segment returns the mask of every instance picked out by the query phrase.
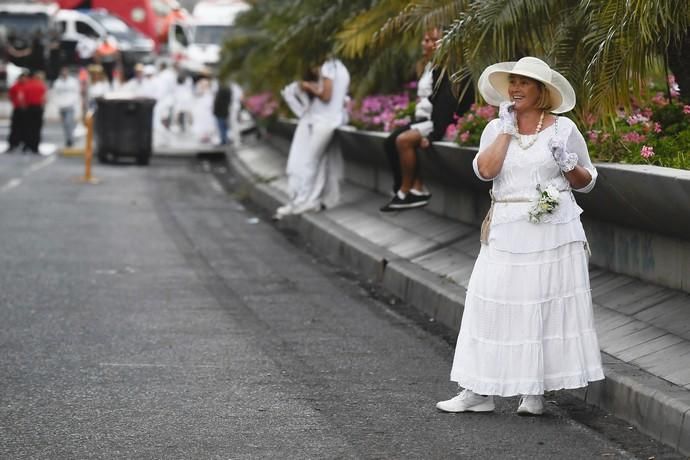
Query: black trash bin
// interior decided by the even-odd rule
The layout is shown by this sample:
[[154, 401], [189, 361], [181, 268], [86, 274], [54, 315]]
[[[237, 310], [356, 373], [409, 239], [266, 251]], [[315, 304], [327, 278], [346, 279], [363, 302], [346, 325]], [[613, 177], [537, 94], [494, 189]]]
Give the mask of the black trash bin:
[[134, 157], [139, 165], [148, 165], [152, 152], [153, 110], [155, 103], [155, 99], [114, 95], [97, 98], [95, 117], [95, 150], [100, 163], [108, 163], [111, 159], [116, 162], [119, 157]]

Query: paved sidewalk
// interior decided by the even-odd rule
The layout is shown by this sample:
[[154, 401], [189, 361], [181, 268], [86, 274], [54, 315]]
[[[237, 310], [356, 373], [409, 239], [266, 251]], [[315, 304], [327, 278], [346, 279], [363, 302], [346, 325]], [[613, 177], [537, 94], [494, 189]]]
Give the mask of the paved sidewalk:
[[[593, 267], [590, 272], [595, 316], [606, 374], [605, 382], [590, 385], [588, 389], [575, 392], [579, 397], [610, 412], [634, 425], [642, 431], [690, 456], [690, 295]], [[355, 268], [364, 276], [379, 281], [385, 288], [437, 321], [457, 330], [460, 322], [467, 284], [479, 249], [479, 229], [421, 210], [392, 214], [381, 214], [376, 210], [387, 198], [351, 184], [345, 184], [342, 205], [324, 212], [285, 219], [280, 224], [295, 229], [320, 251], [330, 258]], [[264, 143], [239, 148], [229, 159], [230, 166], [243, 179], [246, 191], [254, 201], [270, 211], [286, 201], [285, 152]]]

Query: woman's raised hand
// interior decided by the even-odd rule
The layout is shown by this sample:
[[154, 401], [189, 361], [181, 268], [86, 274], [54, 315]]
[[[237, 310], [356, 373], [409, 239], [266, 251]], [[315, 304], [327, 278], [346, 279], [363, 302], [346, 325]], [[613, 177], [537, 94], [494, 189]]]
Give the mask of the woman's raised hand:
[[514, 102], [504, 101], [499, 105], [499, 116], [501, 133], [513, 135], [517, 133], [516, 125], [517, 125], [516, 117], [515, 113], [513, 109], [514, 105]]

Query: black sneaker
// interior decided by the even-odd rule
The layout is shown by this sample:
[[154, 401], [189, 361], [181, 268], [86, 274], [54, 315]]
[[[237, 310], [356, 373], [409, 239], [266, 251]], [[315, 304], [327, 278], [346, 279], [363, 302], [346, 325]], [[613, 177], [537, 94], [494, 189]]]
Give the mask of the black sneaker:
[[390, 212], [406, 210], [425, 206], [429, 203], [429, 198], [425, 196], [420, 196], [407, 193], [405, 198], [401, 199], [398, 195], [394, 196], [391, 201], [384, 206], [380, 208], [380, 212]]

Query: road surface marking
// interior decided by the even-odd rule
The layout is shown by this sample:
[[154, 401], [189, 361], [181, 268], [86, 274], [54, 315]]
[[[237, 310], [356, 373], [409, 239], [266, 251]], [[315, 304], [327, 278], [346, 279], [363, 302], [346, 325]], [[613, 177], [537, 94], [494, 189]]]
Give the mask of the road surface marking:
[[20, 177], [12, 178], [5, 184], [0, 187], [0, 193], [10, 190], [19, 186], [22, 182], [22, 178], [27, 176], [44, 168], [56, 161], [56, 155], [51, 155], [51, 156], [29, 166], [26, 171], [22, 172]]
[[0, 192], [4, 192], [11, 189], [16, 187], [22, 183], [22, 179], [18, 178], [12, 178], [4, 185], [0, 188]]

